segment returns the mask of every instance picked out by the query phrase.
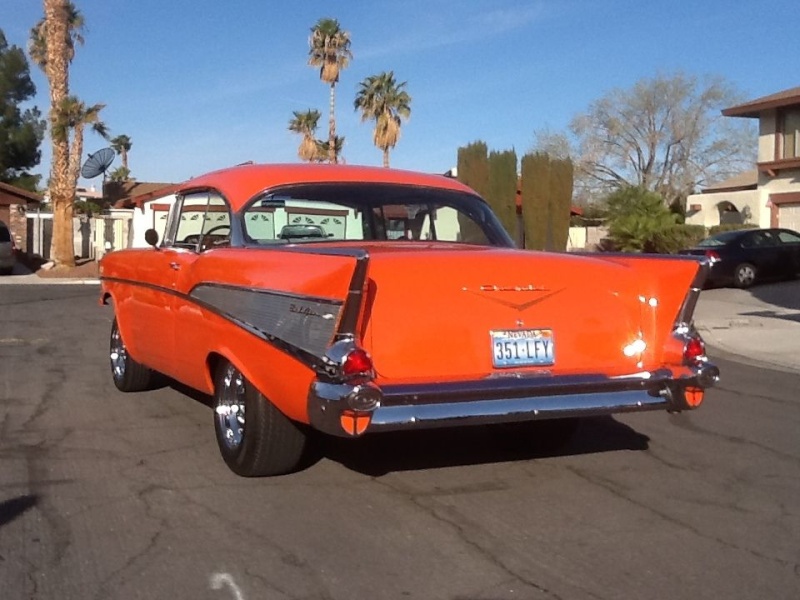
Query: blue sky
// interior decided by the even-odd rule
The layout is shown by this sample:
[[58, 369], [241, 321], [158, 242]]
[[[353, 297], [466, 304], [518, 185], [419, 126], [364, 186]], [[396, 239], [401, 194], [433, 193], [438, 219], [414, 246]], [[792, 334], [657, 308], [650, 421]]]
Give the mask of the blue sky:
[[[629, 88], [639, 79], [681, 71], [699, 76], [722, 75], [748, 100], [800, 85], [799, 14], [795, 0], [699, 0], [409, 0], [391, 3], [355, 0], [345, 2], [237, 0], [74, 0], [86, 18], [85, 46], [79, 47], [71, 71], [71, 91], [87, 103], [106, 103], [102, 116], [112, 133], [131, 136], [130, 169], [139, 181], [178, 182], [208, 171], [242, 162], [295, 162], [299, 136], [286, 130], [293, 111], [317, 107], [322, 113], [320, 137], [327, 134], [328, 87], [319, 81], [318, 71], [306, 65], [309, 29], [321, 17], [335, 17], [351, 35], [354, 58], [337, 85], [337, 133], [345, 136], [344, 158], [350, 164], [381, 165], [381, 152], [372, 144], [372, 125], [360, 122], [352, 104], [361, 79], [391, 69], [412, 96], [412, 114], [391, 157], [392, 167], [441, 173], [455, 165], [457, 148], [480, 138], [496, 151], [515, 148], [520, 155], [532, 147], [536, 129], [564, 130], [571, 119], [613, 88]], [[29, 29], [44, 14], [41, 0], [0, 0], [1, 26], [10, 44], [26, 47]], [[30, 68], [39, 93], [34, 102], [46, 113], [48, 98], [47, 81], [37, 67]], [[86, 134], [85, 150], [91, 152], [108, 145], [94, 134]], [[34, 171], [48, 176], [50, 150], [46, 139], [41, 165]]]

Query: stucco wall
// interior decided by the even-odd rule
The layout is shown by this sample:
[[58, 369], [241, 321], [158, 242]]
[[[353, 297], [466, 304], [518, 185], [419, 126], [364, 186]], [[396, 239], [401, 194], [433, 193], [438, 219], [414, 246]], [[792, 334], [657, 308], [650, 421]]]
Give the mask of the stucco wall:
[[[686, 224], [699, 225], [709, 228], [720, 224], [720, 214], [717, 207], [722, 202], [729, 202], [735, 206], [739, 212], [749, 212], [750, 216], [746, 222], [763, 227], [767, 227], [769, 223], [769, 211], [765, 206], [766, 200], [761, 202], [762, 193], [758, 190], [746, 190], [742, 191], [724, 191], [712, 193], [693, 194], [687, 198], [686, 207]], [[692, 210], [692, 206], [700, 206], [700, 211]]]
[[132, 247], [143, 248], [148, 246], [144, 236], [146, 229], [155, 228], [159, 234], [159, 240], [163, 239], [164, 228], [166, 224], [166, 220], [167, 210], [161, 210], [164, 208], [171, 207], [177, 197], [173, 194], [167, 196], [155, 199], [144, 203], [142, 209], [137, 208], [133, 209], [133, 222]]
[[758, 162], [767, 162], [775, 160], [775, 148], [776, 112], [775, 110], [764, 111], [760, 114], [759, 123], [758, 158]]

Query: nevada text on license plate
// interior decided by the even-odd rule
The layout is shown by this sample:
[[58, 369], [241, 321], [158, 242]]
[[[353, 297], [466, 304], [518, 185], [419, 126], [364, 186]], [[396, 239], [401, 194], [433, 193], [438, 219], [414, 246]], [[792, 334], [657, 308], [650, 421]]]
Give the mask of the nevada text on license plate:
[[512, 367], [538, 365], [554, 365], [554, 339], [552, 329], [525, 329], [523, 330], [490, 330], [493, 355], [493, 367]]

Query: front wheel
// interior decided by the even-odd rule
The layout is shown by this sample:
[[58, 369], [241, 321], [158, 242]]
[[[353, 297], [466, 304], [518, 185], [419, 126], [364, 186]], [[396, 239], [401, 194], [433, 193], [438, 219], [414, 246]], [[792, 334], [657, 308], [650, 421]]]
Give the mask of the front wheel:
[[734, 283], [736, 287], [744, 289], [749, 287], [754, 284], [757, 276], [757, 270], [754, 265], [747, 263], [742, 263], [735, 268], [734, 275]]
[[143, 391], [150, 388], [154, 379], [154, 372], [150, 369], [137, 362], [129, 355], [121, 335], [116, 318], [115, 318], [112, 325], [110, 340], [110, 348], [109, 353], [112, 376], [115, 385], [120, 391], [127, 392]]
[[279, 475], [297, 470], [306, 449], [307, 437], [300, 427], [283, 414], [262, 394], [252, 385], [236, 367], [226, 361], [218, 366], [215, 378], [214, 409], [214, 420], [217, 442], [224, 461], [233, 472], [244, 477]]

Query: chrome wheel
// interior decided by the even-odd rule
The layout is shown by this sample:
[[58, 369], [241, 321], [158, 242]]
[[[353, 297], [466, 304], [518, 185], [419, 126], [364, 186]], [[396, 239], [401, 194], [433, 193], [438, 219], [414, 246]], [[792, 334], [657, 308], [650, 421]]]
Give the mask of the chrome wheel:
[[117, 381], [122, 381], [125, 375], [127, 360], [127, 352], [118, 328], [115, 325], [112, 330], [110, 345], [110, 358], [113, 378]]
[[756, 270], [754, 266], [749, 264], [742, 264], [737, 267], [735, 275], [737, 287], [745, 288], [750, 286], [755, 282], [756, 276]]
[[229, 449], [233, 450], [239, 447], [244, 439], [245, 427], [245, 391], [244, 378], [240, 372], [231, 365], [228, 365], [222, 378], [220, 389], [218, 390], [215, 410], [218, 428], [224, 443]]

